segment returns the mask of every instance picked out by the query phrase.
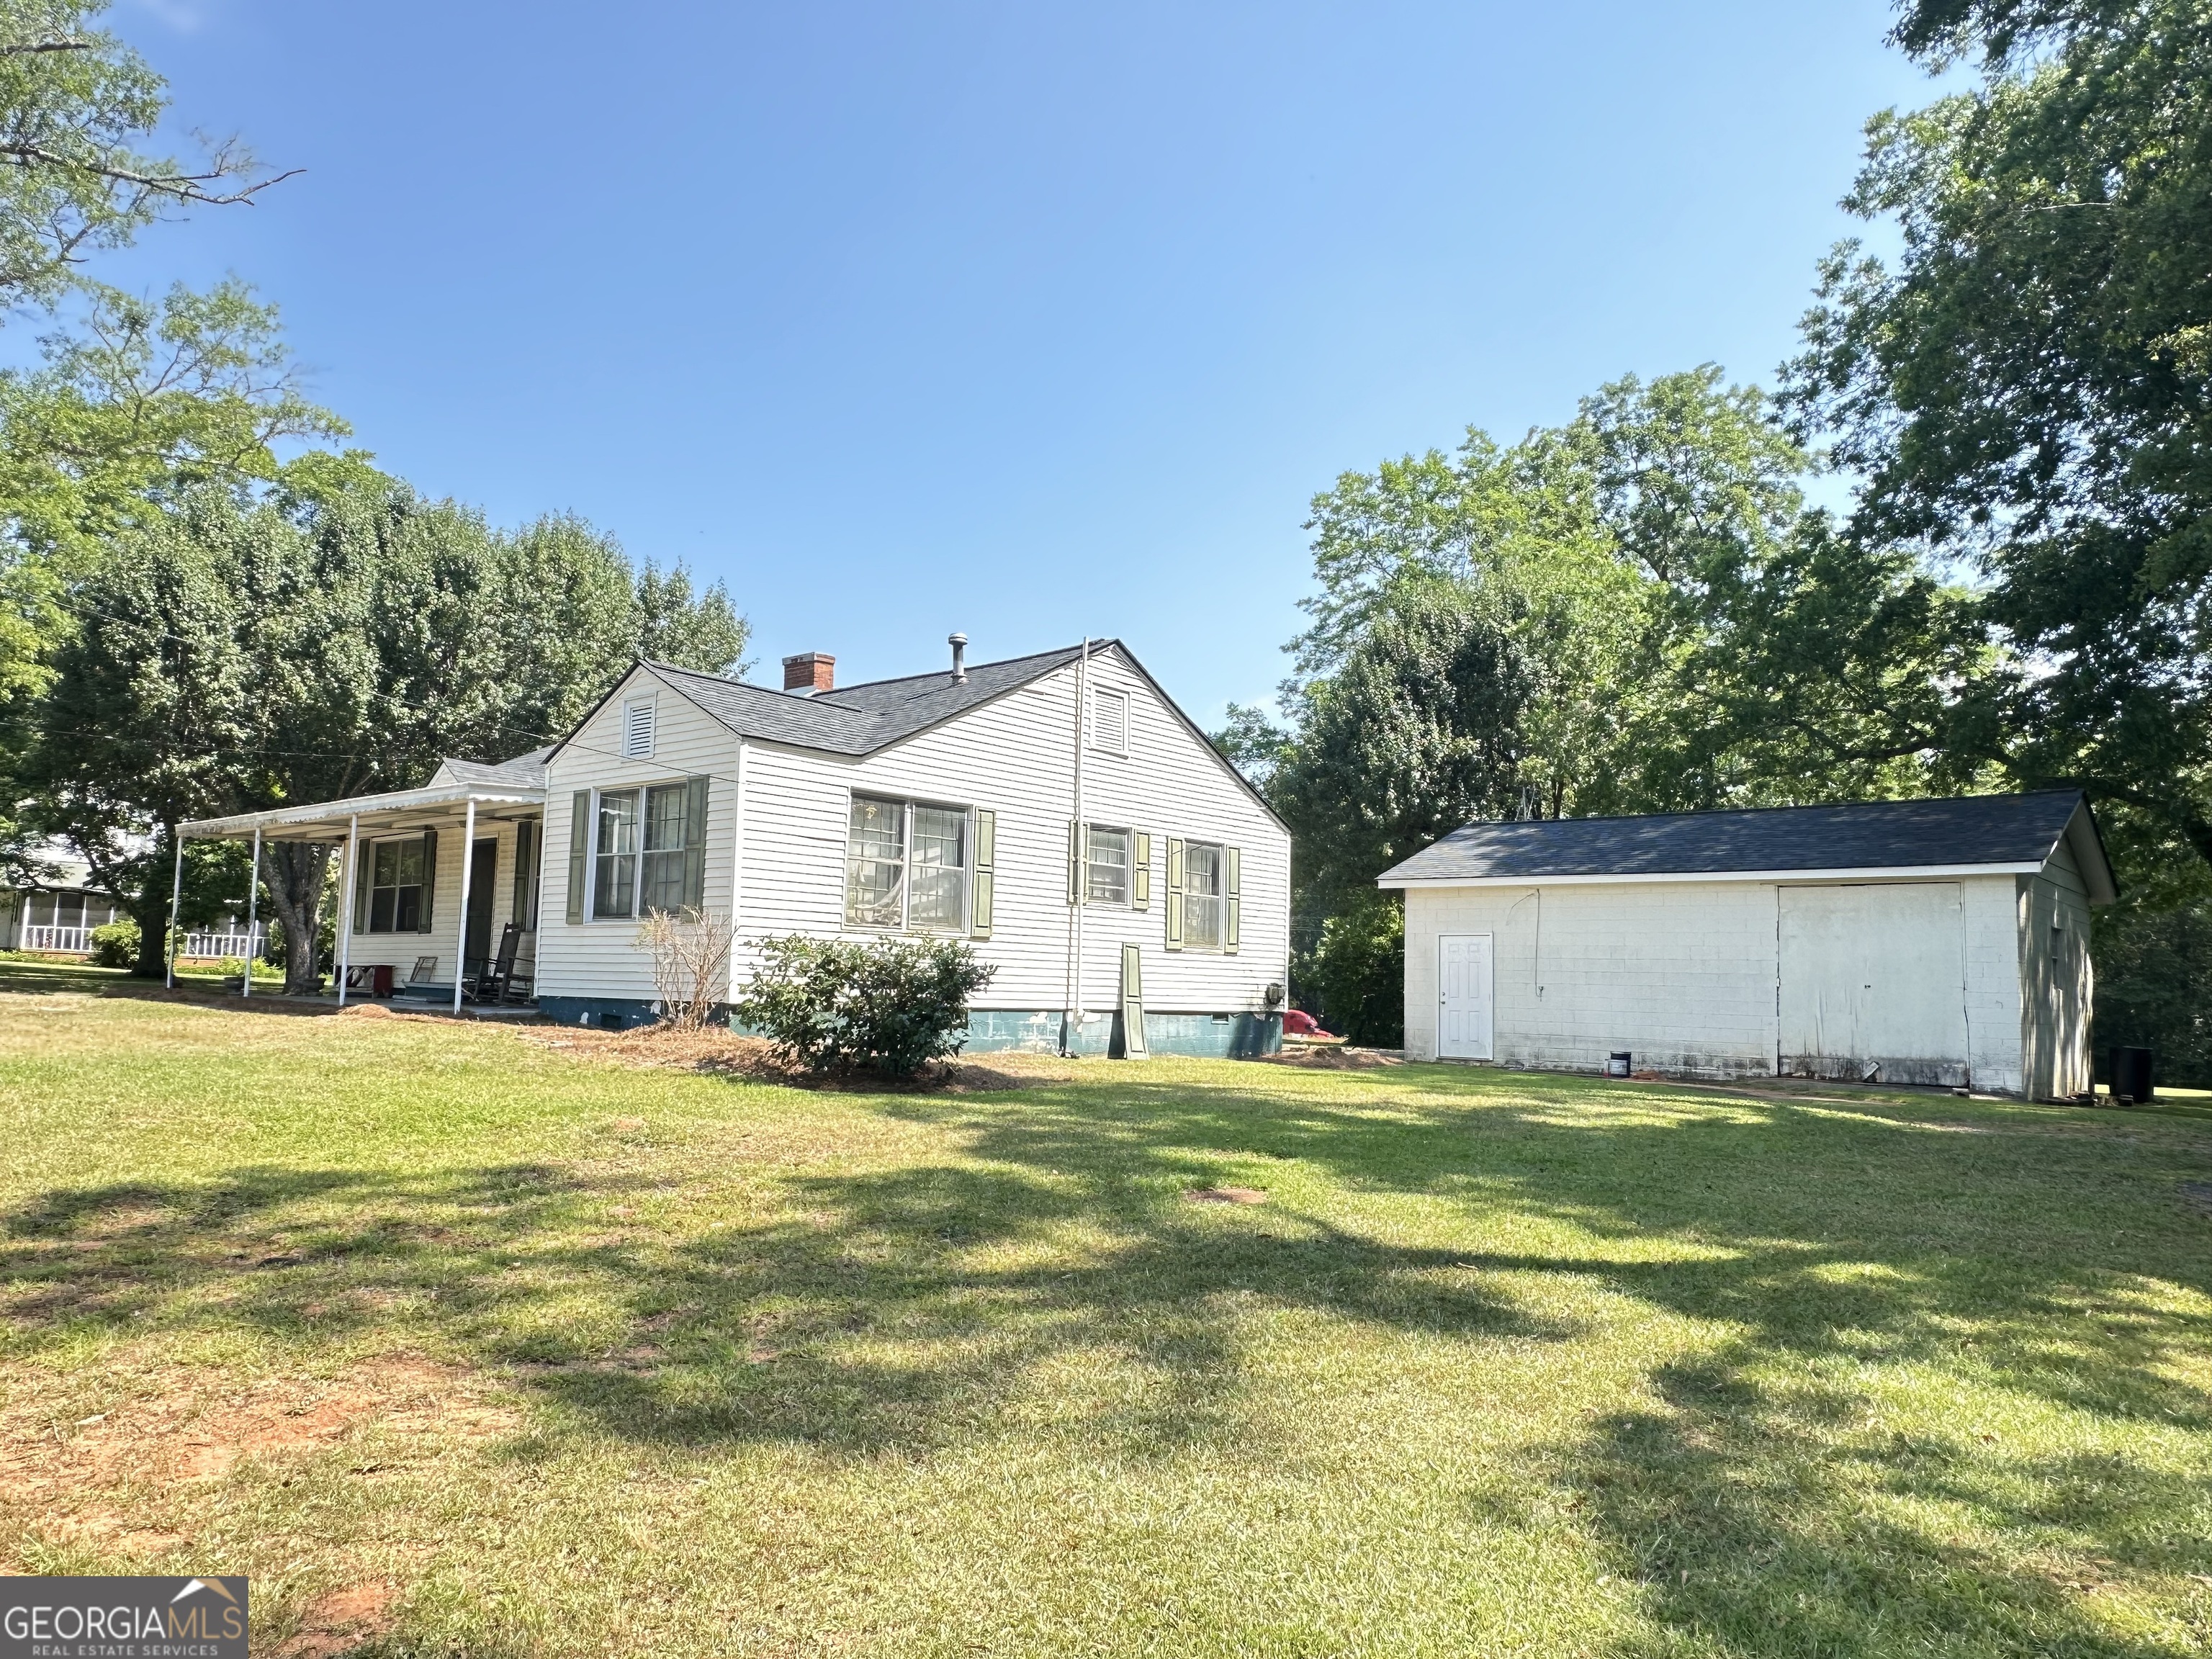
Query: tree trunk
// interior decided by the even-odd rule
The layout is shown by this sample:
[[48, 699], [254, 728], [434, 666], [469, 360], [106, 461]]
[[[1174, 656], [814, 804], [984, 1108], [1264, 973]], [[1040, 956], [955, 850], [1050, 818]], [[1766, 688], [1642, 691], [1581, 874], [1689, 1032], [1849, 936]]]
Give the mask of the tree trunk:
[[285, 986], [288, 994], [313, 994], [319, 979], [319, 909], [332, 848], [328, 843], [264, 842], [267, 867], [263, 884], [271, 907], [284, 930], [287, 945]]
[[126, 901], [126, 907], [140, 927], [139, 956], [131, 973], [141, 978], [166, 978], [167, 971], [167, 950], [177, 847], [174, 830], [164, 824], [155, 842], [167, 854], [148, 868], [147, 878], [138, 892], [135, 904]]

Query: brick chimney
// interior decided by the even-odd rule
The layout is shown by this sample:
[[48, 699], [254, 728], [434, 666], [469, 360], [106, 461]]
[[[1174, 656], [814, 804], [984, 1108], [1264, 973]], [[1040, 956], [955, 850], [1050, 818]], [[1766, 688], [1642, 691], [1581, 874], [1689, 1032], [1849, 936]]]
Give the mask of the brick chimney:
[[808, 695], [833, 689], [835, 661], [833, 655], [815, 651], [782, 658], [785, 691]]

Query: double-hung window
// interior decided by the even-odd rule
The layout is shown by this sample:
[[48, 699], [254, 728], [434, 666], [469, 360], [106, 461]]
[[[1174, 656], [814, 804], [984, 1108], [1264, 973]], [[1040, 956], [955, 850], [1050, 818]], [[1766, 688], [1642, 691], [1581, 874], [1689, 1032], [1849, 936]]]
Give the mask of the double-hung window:
[[1184, 915], [1183, 942], [1188, 949], [1221, 950], [1224, 941], [1224, 897], [1225, 890], [1225, 856], [1221, 846], [1192, 842], [1184, 849]]
[[1095, 905], [1127, 906], [1131, 901], [1132, 832], [1125, 828], [1109, 828], [1094, 824], [1088, 827], [1085, 886], [1087, 902]]
[[674, 913], [684, 908], [687, 809], [690, 791], [684, 784], [649, 787], [645, 793], [641, 880], [641, 910]]
[[891, 930], [961, 931], [967, 927], [970, 867], [969, 815], [966, 810], [857, 795], [853, 798], [849, 817], [846, 916], [848, 926]]
[[598, 803], [592, 915], [599, 919], [635, 915], [639, 844], [639, 790], [601, 792]]
[[419, 838], [404, 841], [375, 842], [370, 850], [370, 872], [366, 931], [372, 933], [419, 932], [424, 927], [423, 903], [426, 842]]
[[684, 908], [689, 785], [676, 784], [601, 793], [598, 799], [592, 915], [599, 919], [623, 918], [654, 911], [673, 912]]

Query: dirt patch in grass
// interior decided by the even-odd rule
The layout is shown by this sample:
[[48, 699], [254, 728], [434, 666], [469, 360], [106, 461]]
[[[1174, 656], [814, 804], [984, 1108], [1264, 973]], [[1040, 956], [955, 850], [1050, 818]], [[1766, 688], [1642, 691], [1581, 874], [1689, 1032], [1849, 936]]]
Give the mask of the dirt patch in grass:
[[1017, 1089], [1077, 1078], [1080, 1063], [1053, 1055], [1006, 1053], [932, 1064], [914, 1079], [902, 1082], [866, 1074], [824, 1078], [782, 1059], [765, 1039], [737, 1034], [720, 1025], [688, 1029], [651, 1024], [618, 1031], [578, 1027], [524, 1029], [518, 1033], [525, 1041], [544, 1048], [642, 1068], [689, 1071], [792, 1086], [870, 1092], [894, 1090], [955, 1093]]
[[1256, 1205], [1267, 1202], [1267, 1194], [1264, 1190], [1238, 1186], [1221, 1186], [1188, 1191], [1184, 1195], [1188, 1201], [1204, 1203], [1240, 1205]]
[[1403, 1055], [1382, 1050], [1347, 1046], [1305, 1048], [1286, 1048], [1278, 1054], [1258, 1056], [1269, 1063], [1331, 1071], [1364, 1071], [1404, 1065]]
[[316, 1599], [306, 1611], [300, 1630], [279, 1644], [276, 1651], [284, 1659], [323, 1659], [354, 1650], [392, 1628], [395, 1589], [388, 1583], [369, 1580], [329, 1592]]
[[470, 1372], [404, 1353], [366, 1362], [331, 1379], [268, 1376], [242, 1387], [222, 1374], [169, 1365], [116, 1406], [70, 1424], [60, 1424], [29, 1403], [0, 1417], [0, 1481], [19, 1494], [64, 1503], [127, 1482], [163, 1484], [221, 1478], [246, 1459], [294, 1456], [332, 1446], [372, 1425], [437, 1441], [489, 1439], [514, 1431], [520, 1415]]

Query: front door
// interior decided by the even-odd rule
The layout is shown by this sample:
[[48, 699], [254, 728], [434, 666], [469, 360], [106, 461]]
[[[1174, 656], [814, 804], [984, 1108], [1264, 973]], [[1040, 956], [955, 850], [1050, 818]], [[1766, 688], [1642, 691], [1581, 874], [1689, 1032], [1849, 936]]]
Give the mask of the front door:
[[472, 848], [465, 936], [464, 975], [471, 975], [488, 967], [491, 949], [491, 930], [495, 903], [498, 842], [495, 838], [477, 839]]
[[1439, 995], [1437, 1054], [1442, 1058], [1492, 1060], [1493, 973], [1492, 935], [1445, 935], [1439, 937]]

